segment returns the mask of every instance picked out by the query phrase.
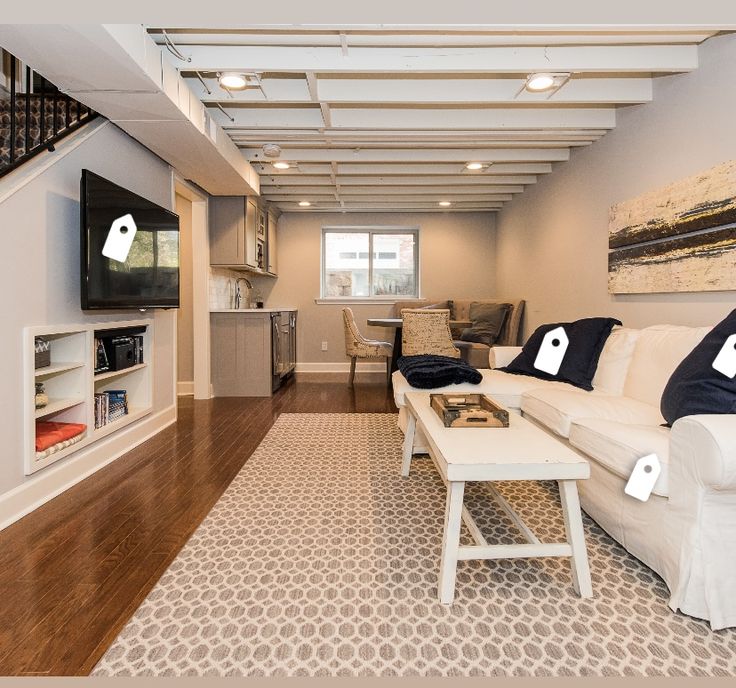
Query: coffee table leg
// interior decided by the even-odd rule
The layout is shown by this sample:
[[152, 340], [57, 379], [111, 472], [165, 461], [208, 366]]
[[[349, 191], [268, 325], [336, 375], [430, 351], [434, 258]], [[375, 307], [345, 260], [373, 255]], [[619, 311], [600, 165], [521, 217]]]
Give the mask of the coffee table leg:
[[583, 598], [592, 597], [592, 586], [581, 514], [576, 481], [572, 480], [563, 480], [558, 482], [566, 532], [568, 542], [572, 550], [571, 565], [574, 589]]
[[403, 457], [401, 473], [403, 477], [409, 476], [416, 430], [416, 417], [409, 411], [407, 426], [403, 444]]
[[451, 604], [454, 598], [461, 525], [463, 501], [465, 482], [448, 482], [444, 531], [438, 590], [440, 603]]

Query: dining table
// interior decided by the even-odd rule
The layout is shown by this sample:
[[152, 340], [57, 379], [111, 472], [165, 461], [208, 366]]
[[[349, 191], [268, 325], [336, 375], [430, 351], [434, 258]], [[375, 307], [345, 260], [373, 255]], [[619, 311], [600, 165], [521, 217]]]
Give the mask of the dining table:
[[[394, 337], [394, 341], [392, 350], [391, 367], [392, 372], [398, 369], [397, 362], [402, 354], [402, 338], [403, 318], [388, 317], [386, 318], [367, 318], [367, 325], [370, 327], [376, 327], [391, 328], [395, 330]], [[470, 321], [458, 320], [449, 320], [450, 329], [470, 327], [472, 323]]]

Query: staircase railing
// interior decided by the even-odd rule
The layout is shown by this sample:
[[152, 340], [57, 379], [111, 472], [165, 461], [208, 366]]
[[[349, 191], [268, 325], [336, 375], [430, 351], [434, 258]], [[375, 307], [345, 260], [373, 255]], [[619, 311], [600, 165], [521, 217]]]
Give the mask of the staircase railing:
[[44, 150], [53, 151], [56, 143], [70, 133], [95, 117], [96, 113], [73, 98], [63, 93], [49, 81], [8, 53], [3, 51], [3, 72], [5, 87], [0, 81], [0, 178]]

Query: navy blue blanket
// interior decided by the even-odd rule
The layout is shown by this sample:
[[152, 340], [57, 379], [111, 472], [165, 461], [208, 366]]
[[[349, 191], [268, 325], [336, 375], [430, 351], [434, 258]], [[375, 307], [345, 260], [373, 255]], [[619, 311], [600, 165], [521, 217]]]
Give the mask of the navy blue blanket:
[[483, 378], [479, 371], [460, 359], [436, 355], [417, 355], [415, 356], [403, 356], [398, 359], [397, 366], [412, 387], [423, 389], [430, 389], [442, 387], [450, 384], [467, 382], [473, 384], [479, 384]]

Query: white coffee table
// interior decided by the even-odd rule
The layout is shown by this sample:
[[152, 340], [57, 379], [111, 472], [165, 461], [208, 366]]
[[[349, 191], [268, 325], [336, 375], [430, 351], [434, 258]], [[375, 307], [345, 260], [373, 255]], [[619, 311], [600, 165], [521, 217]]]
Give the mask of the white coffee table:
[[[454, 598], [457, 562], [461, 560], [530, 557], [570, 557], [574, 590], [582, 597], [592, 597], [592, 588], [576, 481], [589, 478], [590, 470], [586, 460], [520, 415], [510, 413], [510, 426], [506, 428], [446, 428], [429, 403], [429, 392], [410, 392], [405, 395], [409, 416], [403, 451], [402, 475], [408, 477], [413, 454], [414, 438], [417, 427], [423, 432], [433, 462], [447, 486], [446, 508], [439, 580], [439, 598], [442, 603], [451, 603]], [[510, 480], [557, 480], [559, 487], [566, 534], [566, 543], [542, 543], [491, 483]], [[489, 492], [526, 538], [526, 544], [493, 545], [487, 542], [463, 503], [465, 482], [486, 481]], [[461, 521], [465, 523], [476, 544], [469, 546], [460, 546]]]

